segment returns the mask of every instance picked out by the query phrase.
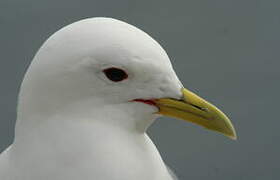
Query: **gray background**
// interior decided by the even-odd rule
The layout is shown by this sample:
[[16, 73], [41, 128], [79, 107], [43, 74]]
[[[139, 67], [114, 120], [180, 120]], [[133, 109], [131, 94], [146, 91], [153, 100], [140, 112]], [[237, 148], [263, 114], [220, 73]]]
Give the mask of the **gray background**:
[[70, 23], [86, 17], [105, 16], [117, 18], [133, 24], [147, 32], [162, 44], [172, 60], [174, 67], [185, 86], [199, 94], [215, 104], [230, 116], [236, 128], [239, 137], [238, 141], [232, 141], [220, 135], [182, 121], [165, 118], [158, 120], [149, 130], [150, 135], [159, 149], [164, 159], [175, 171], [182, 180], [186, 179], [199, 180], [205, 179], [210, 180], [267, 180], [280, 178], [279, 152], [280, 148], [279, 139], [279, 127], [280, 123], [279, 114], [279, 78], [280, 8], [280, 0], [212, 0], [158, 1], [106, 0], [75, 0], [46, 1], [40, 0], [0, 0], [0, 136], [0, 151], [4, 150], [13, 140], [13, 130], [16, 117], [16, 102], [20, 84], [25, 71], [37, 50], [47, 37], [62, 27]]

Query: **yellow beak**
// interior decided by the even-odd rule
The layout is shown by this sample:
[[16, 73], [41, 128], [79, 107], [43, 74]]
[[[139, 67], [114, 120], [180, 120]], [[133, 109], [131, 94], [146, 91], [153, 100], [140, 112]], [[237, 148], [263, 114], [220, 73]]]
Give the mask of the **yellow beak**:
[[159, 114], [184, 120], [197, 124], [211, 130], [219, 132], [232, 139], [236, 139], [236, 133], [234, 128], [231, 122], [227, 116], [221, 111], [216, 107], [185, 88], [182, 88], [183, 99], [179, 100], [168, 98], [157, 99], [155, 102], [159, 109]]

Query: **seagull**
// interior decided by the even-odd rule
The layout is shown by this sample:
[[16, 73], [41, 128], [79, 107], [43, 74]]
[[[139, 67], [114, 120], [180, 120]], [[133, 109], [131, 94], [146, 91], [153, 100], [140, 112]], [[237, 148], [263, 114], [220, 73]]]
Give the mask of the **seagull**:
[[35, 56], [26, 73], [20, 89], [17, 112], [17, 121], [15, 129], [15, 138], [13, 144], [0, 154], [0, 180], [173, 180], [178, 179], [165, 164], [156, 147], [146, 133], [147, 128], [160, 116], [166, 116], [191, 122], [222, 134], [236, 140], [236, 134], [233, 126], [228, 117], [216, 107], [184, 87], [173, 70], [169, 57], [165, 51], [156, 41], [143, 31], [122, 21], [110, 18], [96, 17], [81, 20], [65, 27], [55, 33], [44, 43]]

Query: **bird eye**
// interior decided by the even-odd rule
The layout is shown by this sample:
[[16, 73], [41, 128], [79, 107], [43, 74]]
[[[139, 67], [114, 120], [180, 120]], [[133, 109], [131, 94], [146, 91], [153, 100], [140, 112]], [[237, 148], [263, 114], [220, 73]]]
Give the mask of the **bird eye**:
[[118, 82], [124, 80], [128, 78], [128, 74], [123, 70], [118, 68], [112, 67], [106, 69], [104, 69], [103, 72], [109, 80], [116, 82]]

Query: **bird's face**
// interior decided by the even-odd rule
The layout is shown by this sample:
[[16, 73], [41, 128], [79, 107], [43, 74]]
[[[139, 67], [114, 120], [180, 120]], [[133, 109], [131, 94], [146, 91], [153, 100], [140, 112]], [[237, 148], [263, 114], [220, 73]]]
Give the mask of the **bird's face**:
[[[117, 113], [129, 113], [136, 116], [141, 114], [160, 115], [164, 115], [181, 119], [192, 122], [205, 127], [222, 133], [230, 137], [235, 138], [235, 131], [230, 121], [220, 110], [183, 87], [172, 67], [168, 56], [159, 44], [144, 32], [128, 24], [115, 20], [105, 18], [103, 19], [90, 19], [75, 23], [61, 30], [50, 38], [43, 46], [38, 53], [29, 69], [22, 86], [21, 99], [21, 112], [28, 111], [24, 109], [24, 103], [29, 101], [28, 107], [32, 107], [39, 112], [43, 110], [54, 113], [72, 106], [72, 110], [77, 109], [75, 105], [83, 105], [83, 111], [90, 111], [94, 108], [117, 117]], [[117, 111], [112, 111], [112, 109], [117, 109]], [[33, 101], [28, 100], [32, 97]]]
[[[152, 103], [152, 100], [167, 97], [171, 97], [175, 99], [180, 99], [182, 96], [181, 90], [182, 86], [175, 73], [166, 54], [163, 55], [157, 54], [158, 50], [156, 49], [145, 48], [145, 51], [142, 51], [141, 54], [129, 51], [130, 47], [124, 48], [107, 46], [104, 48], [100, 49], [96, 52], [82, 60], [83, 61], [82, 65], [78, 63], [78, 66], [80, 73], [84, 73], [84, 76], [91, 77], [88, 82], [83, 82], [86, 84], [91, 84], [95, 87], [92, 88], [92, 97], [101, 101], [105, 104], [122, 104], [127, 103], [131, 105], [134, 102], [138, 102], [147, 100], [146, 104]], [[164, 51], [160, 49], [162, 53]], [[154, 108], [150, 106], [149, 108]]]

